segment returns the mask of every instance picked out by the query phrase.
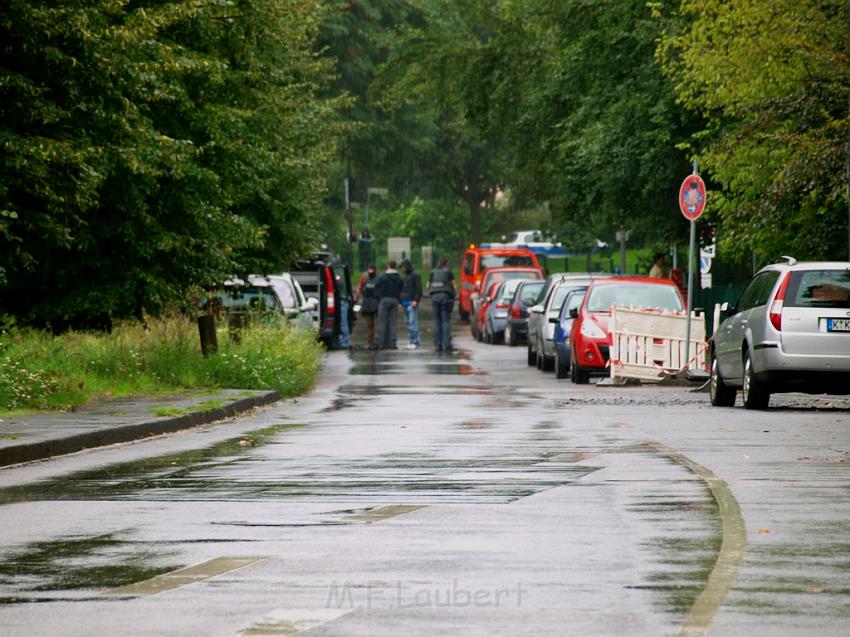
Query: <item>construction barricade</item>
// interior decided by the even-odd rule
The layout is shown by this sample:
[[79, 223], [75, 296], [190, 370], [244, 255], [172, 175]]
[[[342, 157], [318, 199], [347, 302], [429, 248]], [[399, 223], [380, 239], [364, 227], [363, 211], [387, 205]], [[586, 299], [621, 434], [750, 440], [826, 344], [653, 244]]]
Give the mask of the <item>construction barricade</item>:
[[702, 371], [706, 370], [706, 350], [704, 321], [700, 315], [692, 314], [691, 326], [690, 361], [685, 360], [686, 327], [687, 317], [685, 312], [676, 312], [615, 306], [611, 310], [609, 330], [612, 338], [610, 353], [610, 375], [612, 380], [629, 378], [652, 382], [688, 369]]

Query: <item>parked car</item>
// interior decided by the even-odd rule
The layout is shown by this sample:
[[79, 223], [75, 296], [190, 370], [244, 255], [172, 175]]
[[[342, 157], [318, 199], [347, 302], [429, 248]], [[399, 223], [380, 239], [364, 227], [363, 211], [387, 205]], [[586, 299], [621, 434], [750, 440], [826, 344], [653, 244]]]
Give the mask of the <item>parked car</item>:
[[480, 342], [484, 340], [484, 323], [487, 310], [491, 303], [495, 300], [498, 288], [503, 284], [500, 282], [493, 282], [485, 295], [477, 295], [476, 302], [475, 311], [470, 320], [470, 329], [473, 337]]
[[674, 281], [668, 279], [640, 277], [612, 277], [594, 280], [588, 288], [579, 309], [570, 312], [574, 320], [570, 334], [571, 359], [569, 374], [574, 383], [588, 383], [591, 373], [606, 373], [608, 364], [611, 339], [609, 328], [610, 310], [612, 306], [619, 305], [641, 308], [654, 308], [670, 311], [683, 311], [685, 306], [682, 296]]
[[818, 262], [798, 263], [790, 258], [785, 262], [767, 266], [756, 274], [733, 307], [726, 304], [721, 308], [727, 316], [715, 334], [710, 345], [711, 365], [710, 397], [714, 406], [734, 406], [737, 390], [741, 387], [744, 406], [749, 409], [765, 409], [772, 393], [799, 391], [810, 393], [850, 394], [850, 262]]
[[329, 348], [333, 347], [335, 342], [342, 332], [343, 320], [343, 313], [345, 313], [349, 328], [354, 325], [355, 317], [351, 292], [351, 281], [349, 269], [345, 264], [333, 263], [331, 255], [327, 253], [315, 253], [311, 259], [297, 261], [289, 274], [299, 283], [307, 298], [315, 298], [318, 302], [318, 338]]
[[481, 283], [488, 269], [505, 267], [516, 268], [530, 268], [539, 270], [542, 278], [542, 270], [537, 257], [532, 251], [526, 248], [508, 247], [498, 247], [488, 248], [471, 246], [464, 254], [461, 266], [459, 293], [459, 312], [462, 320], [468, 320], [473, 310], [471, 297], [473, 293], [480, 293], [485, 289]]
[[524, 281], [519, 284], [511, 300], [505, 330], [505, 340], [509, 345], [514, 346], [527, 339], [528, 307], [534, 304], [545, 282], [541, 281]]
[[[543, 276], [539, 269], [533, 268], [505, 267], [501, 268], [493, 268], [487, 271], [482, 281], [481, 289], [486, 291], [491, 289], [493, 283], [500, 283], [507, 280], [516, 279], [535, 279], [542, 280]], [[483, 298], [481, 294], [477, 292], [473, 292], [470, 297], [473, 315], [477, 313], [479, 304]]]
[[550, 276], [547, 280], [546, 285], [540, 292], [534, 304], [529, 308], [527, 346], [527, 361], [529, 365], [537, 365], [538, 369], [545, 371], [551, 371], [554, 367], [554, 327], [564, 300], [569, 291], [578, 287], [587, 287], [594, 278], [608, 277], [608, 274], [579, 273], [561, 273]]
[[247, 281], [236, 278], [226, 281], [222, 289], [218, 294], [218, 301], [223, 309], [230, 314], [256, 315], [255, 319], [274, 322], [279, 318], [306, 328], [314, 327], [311, 314], [317, 306], [317, 302], [306, 299], [296, 281], [288, 276], [273, 276], [265, 277], [250, 274]]
[[498, 344], [504, 342], [505, 330], [508, 319], [508, 311], [515, 292], [519, 285], [526, 281], [525, 279], [509, 279], [502, 282], [497, 289], [494, 298], [489, 304], [485, 313], [483, 325], [484, 341], [488, 343]]
[[283, 273], [279, 275], [270, 275], [266, 277], [282, 302], [285, 311], [292, 316], [297, 309], [297, 324], [303, 327], [318, 328], [319, 313], [317, 300], [307, 298], [297, 280], [288, 273]]
[[555, 354], [554, 366], [557, 378], [564, 379], [568, 377], [570, 366], [571, 356], [570, 335], [574, 319], [570, 313], [574, 310], [578, 310], [586, 292], [587, 287], [577, 287], [568, 292], [563, 303], [554, 328], [553, 339]]

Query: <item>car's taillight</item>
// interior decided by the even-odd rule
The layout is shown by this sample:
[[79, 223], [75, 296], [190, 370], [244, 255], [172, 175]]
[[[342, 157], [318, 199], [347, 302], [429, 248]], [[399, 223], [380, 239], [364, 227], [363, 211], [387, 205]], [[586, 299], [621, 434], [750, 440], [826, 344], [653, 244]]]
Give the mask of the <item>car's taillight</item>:
[[335, 298], [332, 274], [329, 268], [324, 268], [324, 276], [327, 293], [326, 307], [328, 316], [334, 313], [335, 309]]
[[784, 300], [790, 279], [790, 272], [787, 272], [778, 290], [771, 306], [769, 314], [770, 322], [777, 331], [781, 331], [782, 327], [782, 310], [784, 306]]
[[513, 305], [512, 307], [511, 305], [510, 313], [511, 317], [517, 319], [522, 318], [521, 314], [521, 310], [519, 306], [517, 305]]
[[511, 307], [507, 304], [497, 303], [495, 306], [496, 309], [505, 309], [509, 307]]

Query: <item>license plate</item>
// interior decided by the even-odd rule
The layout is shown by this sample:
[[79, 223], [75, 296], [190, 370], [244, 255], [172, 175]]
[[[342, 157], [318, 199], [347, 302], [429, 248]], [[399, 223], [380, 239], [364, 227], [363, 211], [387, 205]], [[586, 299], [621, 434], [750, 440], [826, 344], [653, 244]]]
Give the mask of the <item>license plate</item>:
[[846, 331], [850, 332], [850, 319], [827, 319], [827, 331], [832, 332], [842, 332]]

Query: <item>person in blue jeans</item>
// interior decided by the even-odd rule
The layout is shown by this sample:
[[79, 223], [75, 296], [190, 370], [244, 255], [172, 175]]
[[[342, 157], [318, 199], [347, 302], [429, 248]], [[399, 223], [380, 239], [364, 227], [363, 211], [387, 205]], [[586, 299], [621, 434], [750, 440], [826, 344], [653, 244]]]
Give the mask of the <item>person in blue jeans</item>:
[[396, 327], [398, 310], [400, 305], [400, 298], [403, 287], [403, 282], [396, 267], [396, 262], [390, 259], [386, 272], [378, 277], [375, 287], [379, 300], [377, 326], [378, 333], [373, 349], [398, 349], [396, 341]]
[[404, 314], [404, 319], [409, 338], [408, 349], [417, 351], [421, 346], [418, 319], [418, 307], [422, 297], [422, 287], [420, 275], [414, 269], [410, 260], [406, 259], [401, 262], [400, 266], [403, 273], [403, 287], [400, 299]]
[[432, 303], [434, 327], [434, 346], [435, 352], [449, 352], [453, 351], [451, 335], [451, 315], [456, 294], [456, 287], [453, 274], [448, 266], [448, 261], [447, 257], [441, 257], [438, 262], [438, 267], [431, 272], [429, 280], [428, 289]]

